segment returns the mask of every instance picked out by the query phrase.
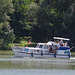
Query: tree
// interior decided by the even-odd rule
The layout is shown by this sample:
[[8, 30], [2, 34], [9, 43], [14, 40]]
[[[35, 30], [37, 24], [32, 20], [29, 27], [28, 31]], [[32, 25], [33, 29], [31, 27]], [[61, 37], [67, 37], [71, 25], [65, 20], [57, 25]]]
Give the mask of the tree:
[[[34, 40], [40, 42], [38, 41], [43, 41], [44, 43], [44, 39], [46, 41], [53, 37], [53, 36], [68, 37], [65, 33], [66, 31], [67, 33], [66, 28], [67, 27], [65, 23], [66, 19], [66, 16], [65, 16], [70, 6], [72, 5], [73, 1], [74, 0], [36, 0], [34, 4], [33, 3], [33, 7], [31, 7], [31, 9], [32, 11], [29, 12], [33, 14], [30, 16], [33, 22], [31, 25], [33, 26], [32, 36], [34, 37]], [[36, 9], [38, 11], [33, 10]], [[37, 6], [38, 7], [35, 6], [36, 4]], [[33, 16], [34, 15], [36, 16]], [[33, 24], [34, 23], [36, 24]]]
[[75, 35], [75, 16], [74, 18], [75, 14], [75, 0], [69, 8], [65, 15], [66, 17], [65, 18], [65, 22], [66, 32], [68, 33], [66, 33], [69, 38], [70, 38], [74, 45], [75, 45], [75, 38], [74, 40], [75, 36], [74, 33]]
[[8, 43], [13, 41], [15, 38], [14, 34], [13, 33], [13, 29], [11, 29], [9, 21], [11, 20], [10, 17], [9, 15], [8, 17], [8, 14], [13, 12], [13, 7], [12, 0], [0, 0], [0, 49], [6, 49], [8, 47]]
[[27, 23], [28, 17], [27, 11], [28, 9], [29, 4], [31, 0], [13, 0], [14, 9], [15, 9], [14, 13], [12, 14], [11, 15], [11, 20], [12, 18], [11, 22], [10, 20], [11, 26], [14, 30], [15, 31], [14, 34], [19, 37], [27, 36], [29, 31], [29, 29], [28, 31], [29, 27]]
[[[72, 11], [72, 8], [71, 8], [75, 2], [74, 2], [75, 0], [13, 0], [14, 8], [15, 9], [14, 14], [11, 15], [12, 21], [9, 23], [11, 23], [11, 27], [14, 28], [15, 32], [15, 35], [20, 37], [21, 36], [32, 36], [34, 40], [34, 41], [38, 42], [36, 41], [40, 42], [38, 41], [43, 42], [45, 42], [49, 40], [54, 36], [57, 36], [70, 38], [70, 35], [74, 38], [73, 34], [71, 35], [69, 31], [69, 30], [73, 31], [69, 28], [72, 27], [70, 28], [74, 28], [74, 19], [73, 21], [74, 17], [73, 18], [74, 14]], [[74, 30], [72, 33], [75, 33]]]

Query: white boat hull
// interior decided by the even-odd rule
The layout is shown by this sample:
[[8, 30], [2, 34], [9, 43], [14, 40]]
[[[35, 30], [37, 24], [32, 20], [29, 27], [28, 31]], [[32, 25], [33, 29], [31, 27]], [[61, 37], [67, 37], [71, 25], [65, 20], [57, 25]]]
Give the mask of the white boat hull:
[[44, 54], [32, 53], [34, 54], [26, 52], [21, 50], [13, 49], [13, 51], [16, 57], [28, 57], [41, 58], [69, 58], [69, 55], [63, 54], [56, 54], [56, 55], [53, 53]]

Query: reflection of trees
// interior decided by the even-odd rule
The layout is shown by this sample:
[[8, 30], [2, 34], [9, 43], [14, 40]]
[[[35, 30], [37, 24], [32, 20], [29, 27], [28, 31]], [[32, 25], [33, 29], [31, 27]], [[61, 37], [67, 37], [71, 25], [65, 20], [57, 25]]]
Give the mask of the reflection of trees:
[[75, 60], [67, 59], [51, 59], [53, 58], [49, 59], [33, 59], [35, 58], [27, 59], [29, 58], [25, 59], [21, 58], [20, 60], [20, 58], [16, 59], [17, 58], [12, 59], [11, 57], [10, 61], [7, 57], [6, 59], [2, 59], [4, 60], [0, 59], [0, 69], [11, 69], [9, 68], [14, 69], [73, 69], [74, 71], [75, 67]]
[[[35, 60], [21, 61], [12, 61], [12, 63], [15, 64], [13, 65], [17, 67], [15, 68], [26, 69], [75, 69], [75, 64], [71, 62], [66, 61], [62, 60], [64, 61], [41, 61], [37, 60], [36, 62], [36, 58]], [[60, 60], [60, 59], [59, 58], [59, 60]], [[74, 60], [74, 62], [75, 62], [75, 61]]]

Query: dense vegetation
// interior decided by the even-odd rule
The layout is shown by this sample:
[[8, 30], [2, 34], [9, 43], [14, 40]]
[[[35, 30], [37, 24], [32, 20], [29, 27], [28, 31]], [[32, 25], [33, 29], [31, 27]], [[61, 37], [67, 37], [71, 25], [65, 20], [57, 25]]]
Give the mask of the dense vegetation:
[[30, 36], [32, 36], [32, 40], [35, 42], [46, 42], [52, 39], [53, 36], [57, 36], [61, 37], [70, 38], [74, 45], [75, 45], [75, 29], [74, 31], [75, 27], [75, 0], [0, 0], [0, 49], [7, 49], [7, 46], [9, 49], [9, 43], [14, 42], [12, 41], [17, 42], [19, 41], [21, 37]]

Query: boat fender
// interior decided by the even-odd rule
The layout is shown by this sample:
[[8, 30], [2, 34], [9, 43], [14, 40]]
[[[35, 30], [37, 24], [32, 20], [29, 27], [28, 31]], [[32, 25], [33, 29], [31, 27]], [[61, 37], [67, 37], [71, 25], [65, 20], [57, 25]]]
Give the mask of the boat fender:
[[56, 53], [54, 53], [54, 57], [56, 58]]
[[43, 56], [43, 51], [41, 49], [41, 56]]
[[71, 56], [69, 53], [68, 55], [69, 59]]
[[33, 57], [33, 52], [31, 52], [31, 57]]

